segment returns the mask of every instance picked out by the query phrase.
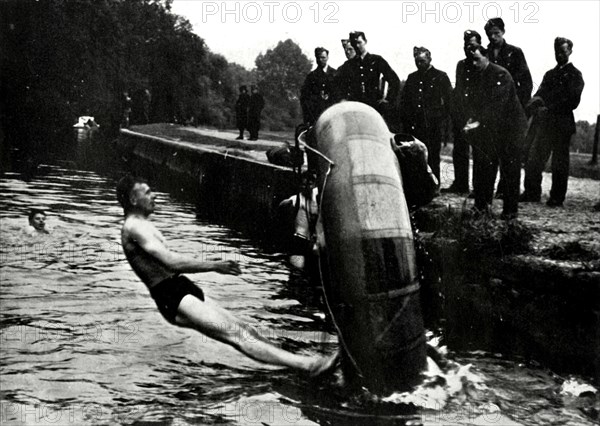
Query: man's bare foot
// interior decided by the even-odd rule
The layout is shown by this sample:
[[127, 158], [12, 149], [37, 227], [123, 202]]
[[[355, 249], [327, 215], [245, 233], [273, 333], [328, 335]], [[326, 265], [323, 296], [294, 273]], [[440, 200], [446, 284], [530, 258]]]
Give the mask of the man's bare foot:
[[314, 361], [309, 365], [307, 372], [310, 378], [316, 378], [327, 373], [332, 372], [336, 368], [341, 357], [341, 351], [337, 351], [333, 355], [325, 356], [320, 356]]

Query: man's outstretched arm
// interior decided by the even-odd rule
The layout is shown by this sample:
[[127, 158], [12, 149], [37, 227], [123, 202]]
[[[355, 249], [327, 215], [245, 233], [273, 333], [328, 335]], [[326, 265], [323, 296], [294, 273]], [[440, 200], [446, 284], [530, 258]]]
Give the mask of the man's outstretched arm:
[[215, 271], [224, 274], [228, 274], [237, 275], [241, 273], [239, 266], [236, 261], [202, 261], [194, 257], [186, 255], [169, 250], [155, 234], [150, 226], [144, 223], [137, 223], [130, 228], [130, 235], [138, 244], [142, 249], [155, 258], [169, 269], [175, 272], [184, 273], [194, 273]]

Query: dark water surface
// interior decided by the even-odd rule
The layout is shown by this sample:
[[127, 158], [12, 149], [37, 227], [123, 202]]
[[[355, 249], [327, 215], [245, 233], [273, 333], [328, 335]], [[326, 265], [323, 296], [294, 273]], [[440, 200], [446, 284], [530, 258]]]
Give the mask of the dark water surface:
[[[192, 331], [171, 326], [160, 315], [146, 289], [130, 269], [120, 249], [121, 210], [115, 200], [113, 177], [62, 166], [41, 166], [33, 177], [26, 180], [18, 172], [6, 172], [0, 179], [1, 262], [0, 267], [0, 396], [2, 424], [212, 424], [216, 423], [297, 425], [312, 424], [427, 424], [595, 424], [584, 413], [588, 400], [559, 393], [564, 379], [541, 368], [483, 354], [451, 355], [451, 365], [429, 391], [393, 397], [386, 403], [366, 393], [348, 395], [335, 379], [315, 385], [294, 373], [257, 364], [232, 349]], [[319, 290], [289, 271], [284, 254], [266, 252], [260, 244], [229, 228], [199, 220], [193, 204], [158, 191], [158, 208], [153, 220], [176, 251], [212, 258], [239, 260], [244, 273], [236, 278], [212, 273], [191, 275], [209, 295], [240, 317], [257, 325], [260, 331], [285, 348], [307, 354], [334, 350], [337, 344], [332, 325], [324, 319]], [[48, 210], [47, 225], [53, 229], [50, 235], [29, 237], [23, 233], [28, 209], [35, 205]], [[413, 409], [401, 403], [410, 400], [429, 409]]]

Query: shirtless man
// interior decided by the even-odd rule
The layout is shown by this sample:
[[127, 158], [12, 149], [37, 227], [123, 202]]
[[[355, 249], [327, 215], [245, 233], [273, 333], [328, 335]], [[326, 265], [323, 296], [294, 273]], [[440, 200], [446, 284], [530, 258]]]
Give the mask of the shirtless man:
[[[124, 209], [125, 219], [122, 229], [122, 245], [126, 256], [133, 270], [147, 286], [160, 311], [167, 321], [175, 325], [194, 329], [207, 336], [231, 346], [253, 359], [260, 362], [299, 369], [314, 377], [334, 368], [337, 360], [337, 354], [329, 357], [312, 357], [293, 354], [275, 346], [261, 336], [257, 331], [234, 316], [205, 295], [202, 290], [182, 274], [214, 271], [223, 274], [239, 275], [242, 271], [235, 261], [205, 261], [169, 250], [163, 236], [148, 219], [155, 209], [155, 195], [143, 180], [127, 176], [120, 180], [117, 186], [117, 198]], [[239, 338], [245, 335], [252, 338]]]

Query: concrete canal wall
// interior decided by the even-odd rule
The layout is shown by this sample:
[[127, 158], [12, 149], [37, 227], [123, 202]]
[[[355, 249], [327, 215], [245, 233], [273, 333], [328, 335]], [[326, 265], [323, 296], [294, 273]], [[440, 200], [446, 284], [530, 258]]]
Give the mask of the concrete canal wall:
[[432, 233], [425, 233], [420, 239], [423, 249], [427, 253], [425, 277], [422, 281], [422, 295], [427, 324], [429, 328], [443, 327], [445, 341], [450, 348], [465, 350], [481, 350], [533, 360], [558, 372], [586, 374], [600, 381], [600, 272], [587, 271], [571, 263], [558, 262], [531, 255], [513, 255], [481, 258], [465, 252], [464, 247], [455, 240], [438, 238]]
[[[481, 350], [525, 357], [562, 372], [580, 373], [596, 378], [600, 383], [600, 271], [587, 269], [581, 262], [557, 262], [533, 254], [474, 257], [456, 240], [436, 237], [436, 232], [446, 224], [437, 220], [440, 212], [432, 205], [420, 210], [416, 223], [421, 232], [422, 249], [428, 253], [421, 261], [424, 272], [421, 282], [423, 306], [427, 328], [433, 329], [440, 327], [450, 348], [456, 350]], [[118, 143], [120, 148], [136, 167], [142, 167], [145, 173], [168, 174], [171, 183], [175, 181], [199, 191], [202, 206], [215, 212], [220, 220], [242, 224], [245, 229], [273, 231], [277, 203], [295, 192], [296, 178], [291, 169], [272, 165], [242, 153], [228, 153], [213, 147], [207, 135], [206, 144], [194, 144], [123, 130]]]
[[[225, 152], [207, 146], [171, 140], [122, 129], [118, 143], [126, 156], [130, 157], [135, 167], [141, 169], [145, 173], [170, 174], [184, 186], [197, 188], [203, 204], [210, 208], [226, 222], [242, 222], [247, 226], [259, 229], [268, 228], [268, 224], [275, 220], [277, 203], [295, 192], [297, 178], [291, 169], [259, 161], [241, 151]], [[206, 137], [208, 143], [212, 138]]]

